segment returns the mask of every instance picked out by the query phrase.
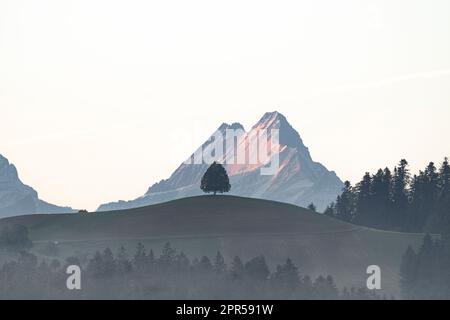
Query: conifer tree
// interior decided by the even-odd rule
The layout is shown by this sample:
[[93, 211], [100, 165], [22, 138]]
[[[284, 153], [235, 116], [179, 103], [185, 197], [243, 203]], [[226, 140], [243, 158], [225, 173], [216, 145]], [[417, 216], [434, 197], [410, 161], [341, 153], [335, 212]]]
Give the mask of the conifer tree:
[[114, 257], [114, 255], [110, 248], [108, 246], [103, 252], [101, 259], [102, 272], [104, 277], [109, 277], [113, 276], [116, 270], [116, 261]]
[[214, 264], [214, 271], [218, 274], [223, 274], [226, 272], [227, 268], [224, 257], [222, 255], [219, 250], [219, 252], [217, 252]]
[[400, 285], [402, 292], [402, 296], [408, 299], [413, 297], [413, 292], [416, 280], [417, 257], [414, 251], [409, 245], [406, 251], [402, 258], [400, 269]]
[[336, 215], [338, 218], [348, 222], [351, 222], [353, 217], [353, 190], [351, 185], [349, 181], [346, 181], [344, 185], [343, 191], [341, 195], [337, 197], [336, 206]]
[[118, 251], [116, 256], [117, 266], [117, 270], [119, 274], [124, 274], [130, 272], [132, 268], [132, 264], [129, 260], [128, 255], [125, 248], [121, 246]]
[[187, 257], [184, 252], [180, 252], [180, 253], [176, 255], [175, 260], [176, 268], [177, 272], [185, 272], [188, 270], [189, 270], [190, 265], [190, 261]]
[[402, 220], [406, 218], [408, 211], [408, 207], [409, 203], [408, 198], [408, 192], [407, 188], [410, 181], [410, 176], [408, 166], [408, 162], [403, 158], [399, 163], [399, 164], [394, 170], [393, 185], [392, 196], [393, 206], [393, 210], [390, 221], [390, 226], [396, 228], [401, 227], [402, 223]]
[[203, 274], [206, 274], [212, 271], [214, 269], [210, 260], [207, 256], [203, 256], [200, 260], [200, 261], [197, 267], [197, 270]]
[[232, 264], [230, 268], [230, 272], [232, 279], [241, 279], [244, 274], [245, 270], [244, 264], [243, 263], [241, 259], [237, 256], [235, 256], [233, 260]]
[[245, 269], [245, 274], [250, 278], [254, 280], [264, 281], [267, 280], [270, 273], [269, 269], [266, 263], [264, 256], [259, 256], [250, 260], [244, 265]]
[[136, 250], [136, 252], [133, 258], [133, 264], [138, 271], [142, 272], [146, 270], [147, 268], [147, 256], [144, 245], [142, 243], [138, 243]]
[[325, 215], [333, 217], [335, 214], [335, 204], [334, 202], [332, 203], [326, 207], [325, 211], [322, 213]]
[[276, 285], [280, 285], [282, 288], [286, 288], [290, 290], [296, 289], [300, 284], [300, 280], [299, 276], [298, 269], [294, 264], [291, 259], [288, 258], [285, 264], [281, 265], [278, 265], [276, 271], [273, 276], [273, 280], [275, 281]]
[[356, 197], [355, 212], [355, 222], [359, 224], [368, 226], [372, 225], [374, 221], [372, 211], [371, 190], [372, 178], [369, 172], [366, 172], [361, 182], [357, 184], [356, 189], [356, 193], [357, 193]]
[[439, 180], [438, 184], [439, 188], [439, 193], [437, 202], [437, 206], [438, 222], [439, 226], [438, 231], [445, 233], [450, 234], [450, 167], [449, 162], [447, 156], [443, 162], [439, 170]]
[[176, 250], [172, 248], [170, 242], [167, 242], [164, 246], [161, 253], [160, 257], [158, 261], [159, 267], [163, 269], [169, 269], [175, 265], [176, 251]]

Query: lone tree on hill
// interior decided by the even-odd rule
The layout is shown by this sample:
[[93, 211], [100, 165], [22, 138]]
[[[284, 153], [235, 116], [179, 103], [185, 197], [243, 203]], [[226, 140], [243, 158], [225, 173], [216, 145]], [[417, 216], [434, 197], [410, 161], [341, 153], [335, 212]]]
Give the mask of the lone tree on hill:
[[230, 191], [231, 187], [227, 173], [225, 169], [221, 164], [214, 162], [207, 170], [202, 178], [200, 187], [203, 192], [208, 193], [213, 192], [215, 196], [217, 192], [222, 193]]

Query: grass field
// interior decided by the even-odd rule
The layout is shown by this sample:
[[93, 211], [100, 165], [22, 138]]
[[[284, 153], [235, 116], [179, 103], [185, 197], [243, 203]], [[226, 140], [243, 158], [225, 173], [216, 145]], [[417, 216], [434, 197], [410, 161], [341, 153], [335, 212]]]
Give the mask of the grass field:
[[423, 236], [419, 234], [410, 234], [382, 231], [360, 227], [327, 217], [293, 205], [269, 201], [228, 196], [203, 196], [182, 199], [151, 206], [121, 211], [81, 214], [37, 215], [13, 217], [0, 220], [0, 227], [9, 224], [19, 224], [27, 226], [30, 232], [30, 237], [35, 243], [34, 252], [41, 253], [47, 242], [58, 242], [60, 258], [74, 254], [91, 254], [97, 250], [102, 250], [108, 246], [114, 250], [123, 245], [132, 253], [139, 241], [158, 252], [165, 242], [170, 241], [174, 247], [191, 256], [207, 255], [212, 257], [219, 249], [229, 262], [236, 254], [245, 259], [264, 254], [270, 267], [274, 267], [289, 257], [299, 266], [300, 272], [315, 276], [321, 274], [332, 275], [339, 286], [364, 286], [367, 278], [366, 268], [373, 264], [381, 266], [383, 293], [398, 295], [398, 276], [401, 257], [408, 245], [418, 246]]

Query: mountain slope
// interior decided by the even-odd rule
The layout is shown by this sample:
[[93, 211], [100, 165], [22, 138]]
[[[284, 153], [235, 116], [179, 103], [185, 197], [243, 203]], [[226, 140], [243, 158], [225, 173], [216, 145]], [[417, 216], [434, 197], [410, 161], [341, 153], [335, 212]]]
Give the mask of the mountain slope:
[[123, 244], [131, 254], [139, 242], [144, 243], [146, 247], [158, 250], [166, 241], [170, 241], [176, 248], [192, 256], [208, 255], [212, 258], [219, 249], [229, 262], [236, 254], [247, 259], [264, 253], [271, 268], [284, 261], [289, 256], [300, 268], [300, 273], [315, 276], [322, 274], [333, 274], [339, 286], [364, 286], [367, 278], [366, 270], [369, 265], [380, 265], [382, 272], [384, 293], [397, 294], [400, 259], [408, 245], [419, 246], [422, 235], [380, 231], [356, 226], [288, 204], [270, 201], [229, 196], [203, 196], [182, 199], [156, 205], [121, 211], [66, 215], [35, 215], [14, 217], [0, 220], [0, 226], [15, 224], [28, 226], [36, 251], [50, 241], [58, 243], [62, 257], [78, 253], [93, 253], [108, 246], [115, 251]]
[[[189, 157], [191, 163], [183, 162], [169, 179], [157, 183], [150, 187], [145, 195], [132, 201], [122, 201], [101, 205], [98, 211], [119, 210], [148, 205], [201, 194], [200, 181], [210, 162], [204, 161], [198, 164], [194, 160], [198, 154], [219, 147], [223, 150], [214, 160], [224, 163], [232, 186], [230, 194], [249, 197], [279, 201], [304, 206], [312, 202], [321, 210], [336, 199], [342, 188], [342, 182], [335, 173], [326, 169], [322, 164], [313, 161], [308, 149], [304, 144], [298, 133], [293, 129], [284, 116], [277, 112], [271, 112], [264, 115], [258, 123], [254, 125], [249, 132], [245, 132], [244, 127], [237, 122], [231, 125], [223, 124], [213, 134], [200, 148]], [[259, 155], [257, 162], [253, 163], [248, 159], [256, 152], [252, 147], [257, 136], [262, 132], [267, 132], [267, 145], [271, 152], [271, 157], [262, 162]], [[274, 175], [263, 175], [261, 169], [275, 159], [279, 157], [279, 166]], [[272, 145], [271, 136], [272, 130], [279, 130], [279, 143]], [[244, 163], [237, 161], [240, 153], [245, 155]], [[236, 138], [227, 136], [228, 131], [235, 132]], [[218, 140], [216, 136], [222, 136], [224, 140]], [[231, 138], [235, 143], [235, 148], [231, 142]]]
[[18, 176], [17, 168], [4, 157], [0, 154], [0, 217], [4, 217], [18, 215], [38, 213], [59, 213], [74, 212], [71, 208], [53, 205], [39, 199], [36, 191], [32, 188], [22, 183]]

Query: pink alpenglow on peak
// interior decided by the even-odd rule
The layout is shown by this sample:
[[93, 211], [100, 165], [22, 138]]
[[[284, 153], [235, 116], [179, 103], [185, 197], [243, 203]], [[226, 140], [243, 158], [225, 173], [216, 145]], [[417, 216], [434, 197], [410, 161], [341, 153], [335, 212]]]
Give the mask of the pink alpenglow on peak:
[[343, 184], [334, 172], [329, 170], [321, 164], [313, 161], [308, 148], [304, 145], [300, 136], [283, 115], [276, 111], [266, 113], [247, 133], [240, 123], [228, 124], [224, 123], [212, 134], [211, 138], [204, 143], [183, 163], [176, 169], [170, 177], [151, 186], [145, 195], [130, 201], [122, 201], [101, 205], [99, 211], [117, 210], [148, 205], [190, 196], [201, 195], [200, 182], [202, 176], [210, 164], [215, 161], [223, 164], [230, 178], [231, 190], [229, 194], [284, 202], [306, 207], [309, 203], [314, 203], [319, 210], [324, 210], [326, 206], [333, 202], [341, 191]]

